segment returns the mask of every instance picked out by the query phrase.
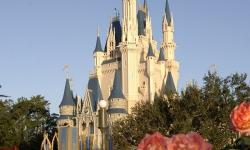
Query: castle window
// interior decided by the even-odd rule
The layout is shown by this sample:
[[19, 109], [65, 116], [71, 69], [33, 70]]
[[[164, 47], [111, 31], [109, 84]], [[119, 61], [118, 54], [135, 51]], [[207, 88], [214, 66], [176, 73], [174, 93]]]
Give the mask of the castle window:
[[90, 126], [90, 130], [89, 128], [90, 131], [90, 134], [94, 134], [94, 125], [92, 121], [89, 126]]

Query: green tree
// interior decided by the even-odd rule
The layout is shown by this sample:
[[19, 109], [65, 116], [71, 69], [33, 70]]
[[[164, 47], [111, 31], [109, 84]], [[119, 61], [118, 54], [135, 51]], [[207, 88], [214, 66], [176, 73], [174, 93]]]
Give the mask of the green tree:
[[240, 74], [236, 73], [225, 78], [221, 78], [216, 72], [208, 72], [203, 79], [204, 83], [200, 88], [197, 84], [190, 85], [180, 93], [180, 96], [174, 93], [166, 94], [168, 98], [164, 98], [165, 96], [157, 97], [154, 104], [144, 103], [137, 104], [135, 108], [132, 110], [132, 114], [126, 118], [114, 124], [113, 131], [114, 147], [119, 148], [123, 146], [136, 146], [145, 134], [157, 131], [159, 131], [167, 136], [179, 133], [186, 133], [192, 131], [198, 132], [214, 146], [214, 149], [223, 149], [227, 145], [233, 144], [237, 135], [230, 129], [230, 112], [237, 104], [248, 99], [250, 95], [250, 87], [246, 82], [247, 77], [246, 74]]
[[46, 130], [52, 136], [55, 131], [57, 115], [50, 115], [49, 110], [49, 103], [42, 96], [38, 95], [39, 96], [34, 96], [29, 99], [25, 98], [19, 98], [15, 104], [11, 101], [0, 101], [0, 112], [1, 110], [0, 120], [5, 120], [0, 122], [0, 131], [1, 135], [6, 135], [0, 137], [0, 146], [9, 146], [18, 145], [21, 150], [35, 150], [39, 149], [43, 138], [43, 134]]

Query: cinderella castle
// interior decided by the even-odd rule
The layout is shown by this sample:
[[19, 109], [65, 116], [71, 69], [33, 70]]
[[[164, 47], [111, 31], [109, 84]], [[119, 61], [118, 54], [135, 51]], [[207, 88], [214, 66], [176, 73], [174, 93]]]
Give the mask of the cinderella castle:
[[159, 45], [153, 38], [151, 19], [149, 15], [149, 9], [146, 0], [137, 8], [137, 0], [122, 0], [122, 19], [119, 14], [112, 18], [108, 31], [107, 38], [103, 47], [100, 37], [98, 33], [95, 47], [93, 51], [94, 68], [90, 74], [86, 91], [84, 97], [74, 97], [70, 85], [69, 79], [66, 79], [66, 84], [64, 94], [60, 106], [60, 116], [57, 122], [59, 135], [59, 149], [66, 150], [86, 149], [90, 144], [92, 149], [100, 149], [101, 138], [101, 134], [98, 128], [98, 110], [100, 109], [98, 104], [100, 100], [105, 100], [108, 104], [106, 109], [108, 114], [108, 123], [111, 127], [113, 122], [124, 117], [131, 112], [131, 108], [138, 102], [148, 102], [153, 103], [155, 95], [159, 95], [163, 92], [170, 91], [176, 91], [179, 78], [179, 62], [175, 60], [175, 54], [176, 44], [174, 40], [174, 21], [169, 8], [168, 0], [166, 0], [162, 23], [162, 41]]

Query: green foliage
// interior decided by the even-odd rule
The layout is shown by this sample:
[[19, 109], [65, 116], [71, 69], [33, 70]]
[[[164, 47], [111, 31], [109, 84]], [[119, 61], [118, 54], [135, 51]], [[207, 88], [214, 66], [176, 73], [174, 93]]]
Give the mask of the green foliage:
[[49, 110], [49, 103], [42, 96], [38, 95], [30, 98], [31, 99], [23, 98], [19, 98], [15, 104], [12, 100], [0, 101], [0, 121], [1, 119], [0, 126], [0, 146], [10, 146], [17, 145], [22, 149], [26, 150], [27, 149], [32, 150], [39, 149], [43, 136], [44, 131], [48, 131], [52, 137], [55, 130], [56, 124], [56, 119], [58, 116], [54, 114], [50, 115]]
[[229, 145], [228, 145], [224, 148], [222, 149], [225, 150], [231, 149], [238, 150], [249, 150], [250, 148], [250, 137], [243, 137], [245, 136], [238, 138], [233, 144]]
[[250, 87], [246, 82], [247, 77], [246, 74], [234, 74], [225, 78], [220, 78], [216, 72], [209, 72], [203, 79], [204, 80], [204, 84], [201, 88], [196, 85], [190, 85], [178, 95], [174, 93], [168, 93], [160, 97], [156, 97], [153, 105], [146, 103], [140, 103], [135, 106], [132, 111], [132, 114], [126, 118], [115, 123], [113, 129], [114, 148], [118, 149], [122, 147], [136, 146], [145, 135], [147, 133], [158, 131], [167, 136], [179, 133], [186, 133], [192, 131], [198, 132], [213, 145], [214, 149], [223, 149], [227, 145], [232, 145], [234, 142], [237, 136], [230, 128], [230, 113], [235, 106], [241, 102], [248, 100], [250, 93]]

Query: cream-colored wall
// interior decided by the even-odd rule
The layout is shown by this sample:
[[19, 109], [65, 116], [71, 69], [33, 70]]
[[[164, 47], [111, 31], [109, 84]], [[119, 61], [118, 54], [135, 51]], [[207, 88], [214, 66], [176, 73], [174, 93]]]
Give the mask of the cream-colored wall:
[[110, 95], [111, 90], [113, 86], [114, 77], [115, 75], [115, 71], [119, 68], [120, 64], [119, 62], [112, 62], [114, 63], [104, 64], [103, 64], [101, 68], [102, 69], [101, 73], [102, 71], [100, 78], [98, 79], [102, 79], [100, 81], [102, 93], [103, 99], [107, 100]]
[[73, 106], [61, 106], [60, 109], [60, 115], [74, 115], [75, 109], [75, 107]]
[[118, 98], [114, 99], [111, 99], [109, 102], [109, 108], [121, 108], [127, 110], [128, 106], [127, 100], [121, 99], [116, 99]]

